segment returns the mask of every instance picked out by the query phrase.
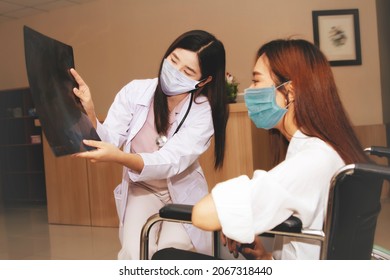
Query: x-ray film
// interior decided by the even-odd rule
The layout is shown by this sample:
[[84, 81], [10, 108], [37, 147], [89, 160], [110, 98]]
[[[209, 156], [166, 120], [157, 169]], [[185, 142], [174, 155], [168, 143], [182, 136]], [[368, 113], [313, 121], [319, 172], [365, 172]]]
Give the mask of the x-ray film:
[[70, 68], [74, 68], [74, 60], [72, 47], [61, 42], [46, 36], [24, 25], [24, 37], [25, 57], [29, 84], [31, 90], [34, 103], [43, 131], [50, 146], [55, 156], [60, 156], [67, 155], [89, 150], [94, 149], [83, 144], [82, 139], [100, 140], [98, 135], [92, 124], [86, 114], [79, 100], [73, 93], [73, 88], [78, 86], [70, 72]]

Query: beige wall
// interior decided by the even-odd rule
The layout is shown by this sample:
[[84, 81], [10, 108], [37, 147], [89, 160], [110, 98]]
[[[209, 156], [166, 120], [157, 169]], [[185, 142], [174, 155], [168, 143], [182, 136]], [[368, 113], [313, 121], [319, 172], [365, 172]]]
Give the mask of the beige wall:
[[77, 68], [92, 89], [98, 114], [104, 116], [116, 93], [124, 84], [133, 79], [151, 77], [156, 75], [161, 58], [170, 42], [182, 32], [192, 29], [204, 29], [213, 33], [224, 42], [227, 53], [227, 70], [233, 73], [240, 83], [240, 92], [249, 85], [254, 55], [258, 47], [267, 40], [295, 35], [313, 42], [312, 18], [311, 14], [312, 10], [344, 9], [359, 8], [362, 49], [362, 66], [333, 67], [343, 101], [355, 125], [383, 124], [376, 5], [376, 0], [341, 0], [337, 1], [309, 0], [195, 0], [191, 1], [179, 0], [97, 0], [89, 3], [37, 15], [22, 19], [0, 24], [0, 62], [0, 89], [28, 86], [24, 61], [22, 26], [27, 25], [47, 35], [73, 46]]

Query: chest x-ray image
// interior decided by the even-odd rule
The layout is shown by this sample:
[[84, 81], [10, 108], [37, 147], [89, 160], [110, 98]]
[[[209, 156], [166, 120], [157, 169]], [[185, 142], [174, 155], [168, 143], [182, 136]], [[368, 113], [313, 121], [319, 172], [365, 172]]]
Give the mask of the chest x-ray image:
[[24, 38], [25, 56], [28, 79], [34, 103], [43, 131], [50, 146], [56, 157], [60, 156], [67, 155], [89, 150], [94, 148], [86, 146], [82, 143], [83, 139], [101, 140], [87, 116], [79, 100], [73, 93], [73, 89], [77, 84], [70, 72], [70, 68], [74, 68], [73, 48], [61, 42], [46, 36], [24, 25]]

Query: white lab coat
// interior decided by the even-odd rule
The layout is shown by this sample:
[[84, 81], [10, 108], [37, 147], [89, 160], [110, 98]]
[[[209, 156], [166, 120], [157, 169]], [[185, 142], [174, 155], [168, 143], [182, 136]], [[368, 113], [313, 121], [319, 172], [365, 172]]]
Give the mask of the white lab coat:
[[[173, 137], [172, 135], [183, 118], [189, 103], [190, 98], [184, 104], [181, 111], [177, 116], [169, 132], [168, 141], [159, 151], [151, 153], [140, 153], [145, 166], [140, 174], [124, 167], [122, 181], [117, 187], [114, 192], [120, 224], [123, 224], [128, 194], [130, 180], [134, 182], [141, 181], [167, 178], [168, 189], [173, 203], [189, 204], [193, 205], [208, 193], [208, 187], [202, 170], [198, 161], [198, 157], [209, 148], [211, 138], [214, 132], [210, 105], [206, 97], [200, 96], [192, 106], [190, 111], [179, 131]], [[158, 79], [135, 80], [129, 83], [120, 90], [110, 108], [106, 119], [102, 125], [98, 121], [97, 131], [102, 140], [123, 148], [124, 152], [130, 152], [132, 140], [145, 123], [152, 102]], [[211, 234], [200, 230], [190, 225], [184, 225], [197, 251], [209, 254], [211, 253]]]
[[[271, 229], [281, 223], [293, 214], [302, 220], [303, 228], [322, 229], [327, 203], [329, 186], [332, 177], [338, 169], [344, 166], [344, 162], [336, 151], [320, 139], [313, 137], [308, 137], [298, 130], [291, 139], [285, 160], [268, 172], [261, 170], [255, 171], [252, 179], [242, 176], [220, 183], [213, 189], [212, 194], [224, 234], [231, 239], [244, 243], [249, 243], [253, 242], [255, 234], [259, 234]], [[291, 238], [277, 238], [274, 247], [274, 259], [319, 259], [319, 242], [312, 242]]]

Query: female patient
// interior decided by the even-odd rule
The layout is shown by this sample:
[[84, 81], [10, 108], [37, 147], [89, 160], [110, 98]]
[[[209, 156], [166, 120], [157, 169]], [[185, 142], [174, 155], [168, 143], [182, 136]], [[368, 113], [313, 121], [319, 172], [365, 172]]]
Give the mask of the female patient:
[[261, 243], [255, 236], [276, 226], [293, 214], [301, 219], [304, 228], [322, 229], [326, 206], [329, 183], [333, 174], [345, 164], [368, 161], [348, 119], [340, 101], [331, 69], [325, 57], [316, 46], [304, 40], [275, 40], [264, 45], [259, 49], [253, 72], [253, 80], [250, 88], [245, 90], [245, 101], [251, 119], [258, 128], [271, 129], [273, 137], [279, 135], [280, 144], [289, 142], [284, 160], [268, 172], [261, 170], [255, 171], [252, 180], [245, 176], [241, 176], [216, 185], [211, 194], [207, 196], [195, 205], [192, 218], [194, 225], [206, 230], [222, 230], [227, 237], [240, 243], [251, 243], [255, 240], [255, 250], [248, 248], [243, 249], [243, 254], [251, 258], [300, 259], [319, 259], [320, 243], [287, 237], [275, 238], [273, 253], [264, 253]]

